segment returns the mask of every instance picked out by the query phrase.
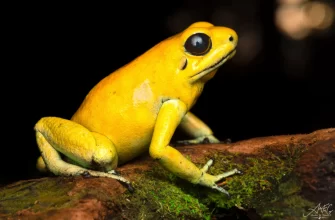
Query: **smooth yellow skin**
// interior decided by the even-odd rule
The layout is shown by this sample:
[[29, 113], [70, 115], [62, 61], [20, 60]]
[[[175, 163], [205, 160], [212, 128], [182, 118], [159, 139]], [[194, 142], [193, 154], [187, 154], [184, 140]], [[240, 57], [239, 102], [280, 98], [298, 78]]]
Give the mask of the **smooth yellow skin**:
[[[193, 183], [217, 189], [222, 192], [228, 193], [215, 184], [216, 181], [240, 171], [235, 170], [218, 176], [211, 175], [206, 172], [212, 161], [208, 162], [203, 169], [200, 169], [175, 149], [168, 145], [178, 125], [194, 138], [193, 143], [201, 142], [206, 136], [213, 143], [218, 142], [209, 127], [189, 111], [201, 93], [206, 82], [214, 76], [218, 68], [226, 61], [234, 56], [238, 38], [236, 33], [231, 29], [224, 27], [218, 27], [206, 22], [196, 22], [183, 31], [161, 42], [133, 61], [117, 70], [100, 81], [89, 93], [79, 108], [70, 120], [54, 117], [45, 117], [39, 120], [35, 126], [37, 142], [42, 156], [38, 161], [37, 166], [40, 170], [48, 170], [57, 175], [79, 175], [85, 173], [94, 176], [103, 176], [117, 179], [128, 184], [127, 180], [113, 172], [116, 167], [148, 151], [153, 158], [158, 160], [164, 167], [180, 177]], [[184, 44], [189, 37], [196, 33], [204, 33], [211, 37], [212, 46], [209, 52], [201, 56], [196, 56], [185, 51]], [[233, 40], [228, 39], [233, 36]]]

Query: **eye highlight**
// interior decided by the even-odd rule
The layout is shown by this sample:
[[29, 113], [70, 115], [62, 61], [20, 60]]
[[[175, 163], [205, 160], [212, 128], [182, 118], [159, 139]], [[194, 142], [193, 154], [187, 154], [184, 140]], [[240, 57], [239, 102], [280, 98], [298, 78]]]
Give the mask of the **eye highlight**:
[[192, 35], [191, 35], [186, 41], [184, 45], [185, 50], [189, 53], [196, 56], [200, 56], [204, 55], [209, 52], [212, 46], [212, 44], [211, 40], [209, 36], [203, 33], [197, 33]]

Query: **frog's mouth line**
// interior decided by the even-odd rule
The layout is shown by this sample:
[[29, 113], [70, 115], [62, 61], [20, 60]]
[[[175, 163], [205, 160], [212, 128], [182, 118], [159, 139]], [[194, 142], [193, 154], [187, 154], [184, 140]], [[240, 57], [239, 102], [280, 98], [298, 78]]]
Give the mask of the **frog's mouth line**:
[[218, 61], [212, 65], [206, 68], [200, 72], [190, 77], [192, 78], [196, 77], [197, 78], [193, 81], [195, 81], [200, 78], [201, 78], [208, 73], [220, 66], [226, 62], [232, 53], [233, 54], [236, 50], [236, 48], [230, 52], [225, 56], [223, 57]]

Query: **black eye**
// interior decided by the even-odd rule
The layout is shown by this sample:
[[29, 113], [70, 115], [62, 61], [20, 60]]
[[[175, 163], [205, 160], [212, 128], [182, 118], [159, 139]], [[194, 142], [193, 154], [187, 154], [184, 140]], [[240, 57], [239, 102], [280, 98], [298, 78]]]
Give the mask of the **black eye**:
[[192, 35], [186, 40], [184, 47], [188, 53], [189, 53], [196, 56], [200, 56], [206, 54], [210, 50], [212, 45], [210, 37], [208, 35], [201, 33], [197, 33]]

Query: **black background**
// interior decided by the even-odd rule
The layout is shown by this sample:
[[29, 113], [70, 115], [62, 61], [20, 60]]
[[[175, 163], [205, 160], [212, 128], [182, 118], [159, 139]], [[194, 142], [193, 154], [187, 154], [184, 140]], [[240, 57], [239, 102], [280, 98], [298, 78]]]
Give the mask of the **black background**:
[[[222, 66], [215, 77], [206, 86], [202, 95], [192, 111], [210, 125], [219, 139], [223, 140], [229, 138], [235, 141], [261, 136], [303, 133], [311, 132], [317, 129], [335, 127], [334, 62], [333, 54], [335, 50], [333, 27], [327, 32], [312, 35], [303, 40], [291, 40], [281, 33], [276, 26], [274, 20], [276, 5], [274, 1], [261, 0], [245, 1], [184, 1], [146, 2], [142, 1], [132, 2], [127, 1], [110, 3], [105, 5], [79, 4], [64, 5], [40, 4], [15, 5], [8, 8], [5, 19], [6, 29], [1, 35], [8, 37], [2, 43], [6, 48], [2, 78], [2, 109], [3, 125], [1, 151], [1, 171], [0, 183], [4, 184], [23, 179], [38, 177], [35, 167], [36, 160], [39, 154], [34, 135], [33, 126], [42, 116], [57, 116], [69, 119], [78, 107], [89, 90], [102, 78], [141, 54], [160, 41], [182, 30], [194, 22], [200, 20], [212, 22], [216, 25], [228, 26], [236, 30], [240, 38], [241, 45], [234, 59]], [[247, 30], [253, 31], [259, 40], [248, 43], [241, 38], [248, 39]], [[220, 7], [224, 9], [221, 19], [213, 18], [213, 12]], [[239, 62], [242, 56], [252, 52], [256, 54], [247, 62]], [[258, 43], [257, 53], [251, 49]], [[289, 56], [294, 57], [292, 62], [286, 61]]]

